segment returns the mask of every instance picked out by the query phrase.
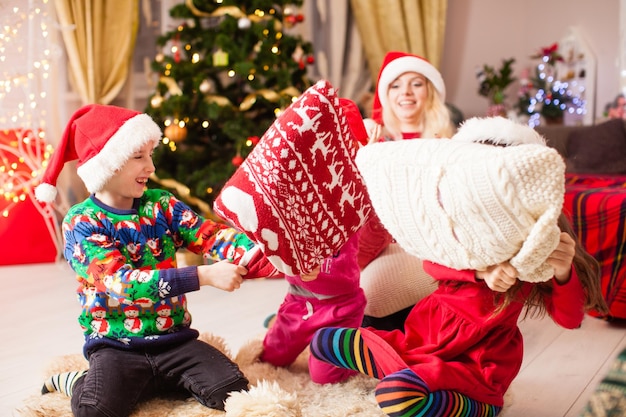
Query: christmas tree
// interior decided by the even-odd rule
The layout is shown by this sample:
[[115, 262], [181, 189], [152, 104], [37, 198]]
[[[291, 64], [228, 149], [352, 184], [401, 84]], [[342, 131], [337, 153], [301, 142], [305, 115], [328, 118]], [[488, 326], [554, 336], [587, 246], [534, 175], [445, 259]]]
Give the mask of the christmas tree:
[[[533, 127], [542, 123], [542, 119], [546, 124], [555, 123], [561, 124], [566, 113], [581, 115], [585, 113], [586, 102], [584, 98], [584, 90], [575, 79], [576, 75], [569, 71], [562, 71], [567, 68], [559, 64], [564, 62], [564, 58], [559, 51], [559, 43], [555, 43], [542, 49], [530, 58], [540, 59], [540, 63], [535, 67], [534, 75], [530, 75], [529, 69], [525, 71], [520, 78], [520, 90], [518, 96], [517, 108], [520, 115], [528, 118], [528, 124]], [[582, 80], [585, 76], [584, 72], [578, 75]], [[574, 63], [570, 57], [569, 66]]]
[[168, 186], [181, 198], [194, 205], [206, 215], [222, 187], [280, 113], [313, 83], [307, 76], [307, 65], [313, 63], [312, 46], [298, 35], [288, 33], [289, 29], [305, 18], [297, 11], [304, 1], [249, 0], [245, 1], [189, 0], [170, 8], [170, 16], [180, 24], [158, 38], [158, 45], [161, 49], [152, 63], [152, 68], [159, 76], [157, 87], [150, 99], [146, 110], [164, 130], [163, 144], [155, 150], [156, 175], [150, 186]]

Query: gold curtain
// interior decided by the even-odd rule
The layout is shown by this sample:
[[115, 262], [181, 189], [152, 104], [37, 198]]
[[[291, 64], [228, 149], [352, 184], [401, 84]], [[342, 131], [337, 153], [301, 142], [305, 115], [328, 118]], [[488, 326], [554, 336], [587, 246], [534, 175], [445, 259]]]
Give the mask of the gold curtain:
[[139, 0], [55, 0], [56, 12], [61, 26], [64, 43], [67, 51], [70, 81], [84, 104], [96, 103], [109, 104], [118, 95], [126, 80], [131, 66], [133, 52], [139, 25]]
[[416, 54], [429, 60], [438, 69], [441, 60], [444, 41], [446, 14], [448, 0], [351, 0], [352, 9], [363, 43], [372, 79], [375, 86], [379, 69], [387, 52], [395, 50]]

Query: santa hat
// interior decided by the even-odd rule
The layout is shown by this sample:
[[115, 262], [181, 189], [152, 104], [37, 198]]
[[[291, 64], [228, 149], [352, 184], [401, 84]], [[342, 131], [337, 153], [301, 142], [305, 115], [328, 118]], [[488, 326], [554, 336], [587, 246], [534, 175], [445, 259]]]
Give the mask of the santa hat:
[[366, 145], [368, 141], [368, 133], [365, 126], [364, 121], [357, 105], [354, 101], [344, 98], [339, 98], [339, 103], [346, 118], [347, 123], [353, 136], [355, 141], [362, 145]]
[[481, 143], [490, 144], [500, 146], [507, 146], [529, 144], [546, 145], [546, 139], [530, 126], [518, 123], [506, 118], [498, 116], [483, 118], [475, 117], [464, 121], [452, 139], [458, 141]]
[[416, 55], [396, 51], [388, 52], [385, 57], [378, 76], [377, 87], [374, 97], [372, 113], [372, 117], [377, 123], [382, 124], [382, 108], [387, 105], [387, 94], [389, 86], [395, 79], [404, 73], [409, 72], [415, 72], [424, 76], [432, 83], [442, 102], [445, 102], [445, 85], [442, 77], [439, 71], [426, 59]]
[[[385, 227], [405, 250], [415, 256], [455, 269], [481, 270], [508, 260], [519, 272], [521, 280], [532, 282], [548, 281], [553, 275], [555, 270], [545, 261], [558, 244], [560, 233], [557, 223], [563, 204], [565, 167], [562, 157], [552, 148], [538, 144], [501, 147], [447, 139], [421, 139], [412, 141], [394, 141], [370, 144], [359, 150], [356, 160], [357, 166], [362, 174], [374, 209]], [[490, 121], [485, 121], [485, 132], [490, 130]]]
[[91, 104], [78, 109], [70, 119], [42, 178], [41, 184], [35, 189], [36, 199], [43, 202], [53, 202], [57, 195], [56, 182], [66, 162], [77, 160], [77, 173], [90, 193], [98, 192], [117, 170], [121, 168], [130, 157], [146, 143], [152, 143], [155, 147], [159, 144], [162, 134], [159, 127], [150, 116], [136, 111], [109, 105]]

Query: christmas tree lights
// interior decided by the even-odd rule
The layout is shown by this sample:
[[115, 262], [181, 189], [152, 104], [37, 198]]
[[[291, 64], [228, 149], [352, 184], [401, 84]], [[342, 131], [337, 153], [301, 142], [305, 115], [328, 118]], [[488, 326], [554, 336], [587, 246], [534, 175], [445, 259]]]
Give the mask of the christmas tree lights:
[[158, 39], [161, 50], [155, 57], [151, 68], [158, 74], [158, 83], [146, 109], [164, 129], [163, 146], [157, 148], [154, 155], [157, 177], [180, 183], [190, 190], [189, 196], [200, 199], [210, 206], [225, 182], [229, 178], [280, 113], [313, 82], [306, 77], [307, 66], [313, 63], [312, 46], [300, 37], [289, 34], [289, 29], [305, 19], [297, 10], [303, 1], [237, 1], [187, 0], [170, 9], [170, 16], [176, 19], [177, 25]]
[[558, 44], [555, 43], [549, 47], [543, 48], [531, 58], [540, 59], [540, 63], [536, 67], [532, 77], [529, 70], [524, 71], [520, 79], [520, 87], [517, 106], [519, 114], [528, 117], [528, 124], [533, 127], [544, 123], [563, 123], [566, 112], [580, 119], [586, 113], [585, 86], [581, 80], [585, 77], [585, 73], [577, 74], [564, 70], [565, 64], [571, 67], [573, 58], [569, 58], [568, 63], [560, 53]]

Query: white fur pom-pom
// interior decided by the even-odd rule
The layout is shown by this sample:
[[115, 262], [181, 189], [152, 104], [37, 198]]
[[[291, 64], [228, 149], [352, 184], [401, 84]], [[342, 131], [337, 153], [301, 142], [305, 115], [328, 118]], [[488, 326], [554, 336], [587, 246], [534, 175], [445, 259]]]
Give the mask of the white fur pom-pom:
[[57, 188], [50, 184], [42, 183], [35, 188], [35, 197], [38, 201], [42, 202], [49, 203], [53, 202], [56, 198], [57, 194]]
[[453, 140], [478, 143], [487, 142], [496, 145], [502, 145], [509, 146], [513, 145], [532, 144], [545, 145], [545, 138], [534, 129], [528, 125], [524, 125], [502, 117], [491, 117], [483, 118], [475, 117], [469, 119], [464, 122], [452, 138]]

